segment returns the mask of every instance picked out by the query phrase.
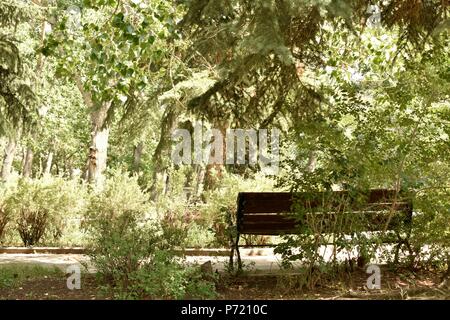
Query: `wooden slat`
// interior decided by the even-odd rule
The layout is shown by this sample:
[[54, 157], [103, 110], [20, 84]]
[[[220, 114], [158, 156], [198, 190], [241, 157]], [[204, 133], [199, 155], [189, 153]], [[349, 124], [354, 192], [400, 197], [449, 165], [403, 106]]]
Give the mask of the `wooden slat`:
[[[308, 225], [307, 223], [303, 224], [295, 220], [287, 220], [283, 222], [270, 222], [250, 223], [244, 219], [244, 222], [239, 225], [239, 232], [245, 234], [270, 235], [290, 234], [299, 233], [301, 225]], [[360, 223], [357, 228], [349, 221], [346, 223], [337, 227], [335, 223], [331, 220], [324, 220], [315, 224], [314, 231], [320, 230], [321, 233], [327, 233], [340, 232], [348, 234], [358, 231], [383, 231], [387, 220], [386, 216], [381, 217], [376, 217]], [[388, 226], [387, 230], [393, 230], [405, 224], [404, 217], [395, 216], [391, 220]]]
[[242, 212], [249, 213], [272, 213], [289, 212], [291, 208], [293, 202], [291, 193], [239, 193], [238, 198], [238, 210], [242, 210]]
[[292, 217], [288, 215], [280, 214], [254, 214], [250, 215], [245, 216], [245, 223], [282, 223], [286, 222], [293, 221], [295, 222], [295, 218]]
[[[387, 207], [392, 202], [395, 192], [391, 190], [378, 189], [380, 190], [372, 190], [367, 194], [357, 198], [352, 197], [347, 191], [338, 191], [331, 193], [319, 193], [315, 194], [305, 193], [272, 192], [260, 193], [245, 192], [238, 195], [238, 211], [246, 214], [261, 213], [279, 213], [292, 211], [292, 206], [294, 202], [298, 205], [307, 208], [317, 208], [323, 206], [324, 202], [331, 205], [331, 207], [339, 207], [342, 203], [342, 198], [347, 200], [351, 208], [357, 208], [368, 204], [385, 203]], [[402, 202], [400, 198], [397, 202]]]
[[408, 223], [411, 218], [410, 213], [405, 211], [398, 211], [391, 215], [391, 212], [373, 211], [363, 211], [361, 212], [316, 213], [309, 213], [304, 215], [301, 221], [293, 215], [283, 214], [247, 214], [243, 216], [240, 223], [238, 224], [239, 232], [246, 234], [277, 235], [298, 233], [300, 230], [300, 226], [310, 226], [315, 231], [319, 231], [325, 233], [341, 232], [350, 234], [356, 231], [380, 231], [384, 229], [389, 218], [390, 218], [389, 224], [386, 230], [392, 230]]
[[265, 235], [272, 235], [289, 234], [293, 234], [298, 232], [298, 230], [295, 226], [291, 226], [284, 224], [277, 224], [279, 225], [274, 225], [256, 226], [246, 225], [242, 226], [240, 232], [244, 234]]

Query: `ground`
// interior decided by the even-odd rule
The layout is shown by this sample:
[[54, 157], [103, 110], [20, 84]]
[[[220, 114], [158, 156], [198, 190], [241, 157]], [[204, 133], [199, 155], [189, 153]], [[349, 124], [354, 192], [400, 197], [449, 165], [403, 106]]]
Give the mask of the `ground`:
[[83, 287], [79, 290], [69, 290], [66, 285], [66, 278], [63, 276], [51, 276], [29, 279], [22, 282], [11, 288], [0, 288], [0, 299], [15, 300], [87, 300], [108, 299], [108, 297], [102, 294], [97, 284], [97, 282], [94, 276], [91, 275], [83, 279]]
[[365, 285], [369, 275], [362, 269], [357, 269], [350, 273], [345, 273], [332, 280], [319, 284], [312, 290], [305, 289], [301, 290], [298, 287], [299, 277], [295, 275], [249, 276], [232, 280], [229, 286], [225, 288], [219, 289], [220, 297], [224, 299], [450, 299], [450, 288], [439, 288], [441, 281], [440, 275], [431, 271], [411, 272], [404, 270], [390, 270], [382, 266], [381, 269], [383, 275], [382, 280], [381, 290], [368, 290]]
[[[239, 276], [227, 276], [222, 272], [217, 284], [218, 299], [358, 299], [450, 299], [450, 289], [438, 287], [441, 282], [440, 275], [431, 271], [412, 272], [405, 269], [401, 270], [391, 270], [385, 266], [381, 266], [382, 275], [382, 290], [368, 290], [365, 286], [368, 275], [364, 269], [357, 269], [352, 272], [344, 272], [332, 280], [319, 284], [312, 290], [301, 290], [297, 287], [301, 276], [280, 271], [269, 273], [248, 272]], [[0, 268], [0, 299], [36, 299], [40, 300], [53, 299], [81, 299], [86, 300], [111, 299], [101, 287], [92, 273], [82, 274], [82, 284], [80, 290], [69, 290], [66, 285], [67, 275], [58, 268], [51, 268], [39, 266], [3, 264]]]

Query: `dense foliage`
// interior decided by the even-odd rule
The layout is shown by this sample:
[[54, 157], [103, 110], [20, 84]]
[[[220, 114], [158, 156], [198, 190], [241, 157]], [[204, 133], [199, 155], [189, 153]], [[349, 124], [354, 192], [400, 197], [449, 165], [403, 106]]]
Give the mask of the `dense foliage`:
[[[357, 193], [380, 187], [404, 194], [413, 199], [414, 215], [410, 249], [401, 253], [400, 260], [414, 267], [429, 266], [450, 267], [450, 86], [449, 1], [421, 0], [303, 0], [252, 1], [242, 0], [0, 0], [0, 145], [3, 149], [0, 192], [0, 241], [7, 245], [64, 245], [89, 246], [93, 262], [107, 285], [120, 297], [208, 298], [214, 292], [211, 278], [205, 278], [196, 267], [188, 267], [176, 253], [184, 247], [229, 247], [236, 235], [236, 196], [239, 191], [317, 191], [349, 190]], [[228, 129], [280, 129], [280, 170], [277, 176], [264, 175], [259, 165], [197, 163], [190, 165], [174, 163], [171, 158], [172, 135], [177, 128], [194, 134], [196, 125], [225, 134]], [[285, 262], [306, 261], [308, 286], [316, 283], [322, 271], [338, 270], [343, 259], [331, 261], [321, 250], [331, 239], [311, 227], [300, 234], [275, 239], [262, 236], [243, 236], [242, 244], [277, 243]], [[392, 252], [376, 237], [368, 237], [361, 231], [352, 235], [334, 229], [335, 257], [356, 250], [367, 259], [376, 260], [381, 250], [387, 261], [393, 261]]]

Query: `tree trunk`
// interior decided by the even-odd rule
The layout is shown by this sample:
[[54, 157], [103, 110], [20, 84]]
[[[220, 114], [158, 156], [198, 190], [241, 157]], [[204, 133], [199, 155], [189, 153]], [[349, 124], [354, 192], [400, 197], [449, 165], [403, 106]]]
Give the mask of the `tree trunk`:
[[[220, 164], [217, 163], [213, 164], [206, 164], [206, 170], [204, 178], [204, 190], [212, 190], [216, 189], [219, 185], [225, 170], [226, 156], [227, 152], [226, 145], [226, 133], [228, 126], [228, 121], [218, 122], [217, 124], [222, 135], [222, 163]], [[212, 152], [210, 156], [212, 159]]]
[[87, 180], [91, 183], [102, 185], [104, 181], [104, 176], [103, 174], [106, 169], [107, 161], [107, 153], [109, 133], [109, 128], [104, 126], [107, 112], [110, 106], [110, 103], [104, 103], [100, 109], [92, 113], [91, 118], [93, 127], [91, 145], [89, 149], [88, 170], [88, 175]]
[[141, 163], [144, 146], [144, 143], [141, 141], [136, 145], [134, 149], [133, 164], [133, 171], [135, 172], [139, 172], [141, 167]]
[[166, 195], [170, 194], [171, 190], [171, 183], [170, 176], [166, 171], [164, 181], [164, 187], [163, 194]]
[[197, 168], [197, 178], [194, 191], [194, 196], [195, 194], [196, 199], [199, 199], [201, 196], [204, 190], [204, 185], [206, 170], [205, 165], [204, 167], [201, 163]]
[[49, 175], [50, 175], [53, 159], [53, 152], [50, 151], [48, 154], [44, 171], [44, 176]]
[[9, 138], [8, 144], [7, 145], [5, 149], [3, 162], [2, 166], [1, 177], [3, 181], [7, 181], [11, 172], [13, 162], [16, 150], [16, 141], [15, 137], [13, 138]]
[[26, 153], [26, 149], [22, 147], [21, 150], [21, 163], [20, 167], [23, 169], [25, 163]]
[[23, 177], [28, 178], [30, 178], [32, 175], [32, 168], [34, 153], [32, 148], [31, 147], [27, 147], [24, 163], [23, 168]]
[[104, 176], [103, 174], [106, 168], [107, 162], [107, 153], [109, 133], [109, 129], [105, 123], [108, 111], [111, 106], [111, 101], [104, 102], [99, 106], [95, 106], [91, 94], [83, 89], [84, 87], [79, 76], [78, 75], [75, 79], [77, 87], [81, 93], [86, 106], [91, 110], [91, 124], [92, 128], [91, 135], [91, 143], [89, 149], [89, 154], [87, 164], [86, 180], [90, 183], [96, 184], [100, 186], [103, 185], [104, 180]]
[[309, 155], [308, 163], [306, 168], [307, 172], [313, 173], [316, 168], [317, 160], [317, 153], [315, 151], [311, 151]]
[[163, 117], [160, 135], [160, 139], [158, 144], [153, 155], [153, 162], [155, 167], [153, 175], [153, 181], [150, 189], [151, 199], [156, 200], [159, 192], [165, 193], [166, 188], [167, 172], [168, 165], [167, 160], [165, 162], [164, 160], [167, 156], [170, 159], [169, 149], [171, 141], [171, 135], [174, 130], [177, 123], [177, 119], [178, 111], [171, 108], [166, 111]]
[[39, 170], [37, 175], [35, 176], [39, 177], [43, 176], [43, 169], [44, 171], [43, 164], [43, 156], [44, 155], [40, 154], [39, 159]]

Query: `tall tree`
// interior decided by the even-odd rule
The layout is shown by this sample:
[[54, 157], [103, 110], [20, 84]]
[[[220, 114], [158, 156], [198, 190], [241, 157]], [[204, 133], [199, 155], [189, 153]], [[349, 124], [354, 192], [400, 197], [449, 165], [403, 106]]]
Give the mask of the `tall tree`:
[[1, 172], [1, 178], [3, 181], [7, 181], [11, 172], [16, 150], [17, 142], [17, 137], [11, 136], [10, 136], [8, 140], [8, 142], [5, 148], [4, 155]]
[[88, 173], [87, 177], [90, 182], [101, 180], [106, 166], [106, 162], [110, 127], [116, 116], [126, 115], [150, 94], [155, 94], [158, 88], [158, 82], [153, 82], [165, 74], [161, 64], [168, 52], [166, 41], [173, 23], [172, 17], [175, 12], [168, 2], [163, 0], [141, 1], [111, 1], [107, 3], [99, 0], [88, 0], [80, 8], [79, 22], [72, 26], [69, 17], [61, 19], [58, 30], [47, 43], [45, 51], [60, 57], [60, 69], [69, 77], [76, 80], [77, 85], [82, 93], [86, 105], [91, 112], [91, 144], [89, 148]]
[[[26, 154], [23, 168], [22, 172], [24, 177], [31, 177], [32, 175], [34, 152], [32, 145], [34, 141], [36, 136], [36, 132], [32, 129], [30, 136], [31, 145], [27, 146]], [[46, 19], [45, 14], [41, 18], [39, 32], [39, 47], [43, 46], [45, 40], [46, 32]], [[44, 58], [43, 54], [38, 52], [37, 54], [35, 71], [36, 75], [42, 74], [44, 66]], [[35, 91], [39, 90], [42, 85], [42, 77], [36, 77], [34, 83], [34, 87]], [[34, 3], [42, 8], [42, 10], [45, 10], [47, 5], [47, 0], [35, 0]]]
[[30, 77], [26, 69], [26, 62], [19, 49], [16, 34], [17, 28], [19, 24], [29, 20], [32, 16], [39, 15], [40, 11], [33, 7], [29, 7], [21, 2], [13, 0], [14, 1], [0, 2], [0, 134], [3, 135], [10, 133], [20, 126], [27, 128], [31, 121], [31, 116], [35, 102], [35, 96], [28, 82]]
[[34, 73], [30, 67], [33, 61], [33, 55], [21, 51], [21, 47], [26, 52], [26, 45], [21, 43], [24, 39], [23, 35], [18, 35], [18, 31], [24, 25], [34, 24], [44, 14], [39, 6], [28, 5], [20, 1], [13, 0], [8, 2], [0, 1], [0, 134], [8, 136], [9, 142], [5, 150], [2, 168], [2, 179], [6, 180], [10, 173], [19, 138], [22, 133], [26, 133], [34, 122], [36, 114], [37, 98], [35, 94], [35, 88], [29, 83], [34, 83]]

